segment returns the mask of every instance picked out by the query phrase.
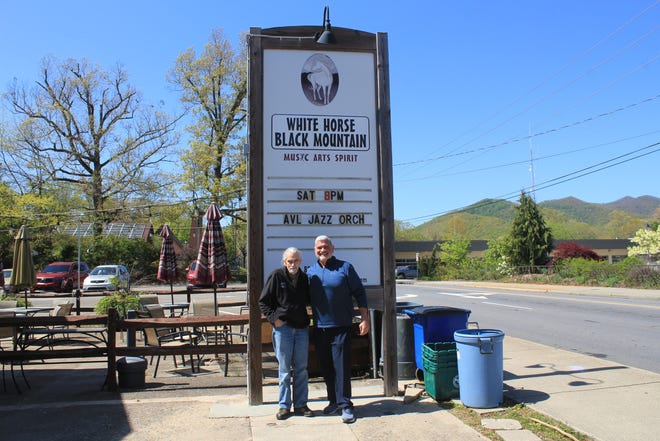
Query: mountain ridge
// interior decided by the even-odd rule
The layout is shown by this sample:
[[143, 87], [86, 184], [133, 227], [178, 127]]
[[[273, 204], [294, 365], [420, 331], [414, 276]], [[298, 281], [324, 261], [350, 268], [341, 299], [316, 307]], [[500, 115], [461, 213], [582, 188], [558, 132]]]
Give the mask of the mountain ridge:
[[[660, 198], [648, 195], [637, 197], [627, 196], [611, 202], [603, 203], [590, 203], [571, 196], [559, 199], [545, 201], [537, 204], [546, 224], [551, 228], [554, 238], [568, 240], [589, 239], [624, 238], [632, 237], [636, 231], [651, 222], [660, 220]], [[455, 237], [462, 237], [474, 240], [489, 240], [498, 238], [508, 233], [511, 222], [514, 218], [517, 202], [495, 199], [483, 199], [463, 209], [437, 217], [423, 224], [404, 231], [400, 240], [412, 239], [417, 240], [437, 240]]]

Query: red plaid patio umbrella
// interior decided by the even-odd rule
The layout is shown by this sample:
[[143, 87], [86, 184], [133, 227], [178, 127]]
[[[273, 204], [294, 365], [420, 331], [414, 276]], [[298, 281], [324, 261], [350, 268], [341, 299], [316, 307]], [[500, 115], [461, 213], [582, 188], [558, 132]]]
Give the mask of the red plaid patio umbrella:
[[220, 222], [222, 215], [215, 203], [212, 202], [206, 213], [205, 217], [207, 221], [200, 245], [196, 265], [196, 278], [202, 281], [213, 286], [215, 313], [217, 316], [217, 285], [226, 283], [229, 280], [230, 276], [225, 243]]
[[173, 243], [173, 235], [168, 225], [166, 223], [161, 230], [162, 241], [157, 275], [157, 279], [164, 282], [169, 282], [171, 295], [171, 303], [174, 303], [173, 288], [173, 283], [177, 278], [177, 261]]

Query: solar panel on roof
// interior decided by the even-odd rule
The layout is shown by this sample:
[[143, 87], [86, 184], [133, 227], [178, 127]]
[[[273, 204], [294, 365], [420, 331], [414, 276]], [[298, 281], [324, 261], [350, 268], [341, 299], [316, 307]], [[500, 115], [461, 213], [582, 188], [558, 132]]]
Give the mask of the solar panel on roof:
[[[131, 238], [140, 238], [148, 236], [149, 231], [151, 228], [151, 224], [147, 223], [112, 223], [104, 225], [102, 234], [107, 237], [110, 236], [117, 236]], [[94, 229], [94, 223], [80, 223], [80, 227], [77, 225], [67, 225], [58, 227], [60, 232], [77, 236], [79, 233], [81, 237], [89, 237], [93, 235]]]

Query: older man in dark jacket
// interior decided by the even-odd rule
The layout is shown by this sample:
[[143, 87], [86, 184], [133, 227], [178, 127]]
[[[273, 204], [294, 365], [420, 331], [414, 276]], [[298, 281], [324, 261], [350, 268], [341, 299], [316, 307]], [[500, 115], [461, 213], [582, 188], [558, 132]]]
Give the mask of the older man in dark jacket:
[[[268, 278], [259, 298], [260, 309], [273, 326], [273, 343], [279, 367], [279, 408], [276, 418], [282, 421], [290, 416], [292, 403], [295, 415], [313, 416], [313, 412], [307, 407], [308, 395], [308, 373], [307, 369], [309, 338], [309, 320], [307, 312], [309, 301], [309, 285], [307, 276], [299, 269], [302, 261], [301, 251], [291, 246], [284, 251], [282, 260], [283, 266], [273, 271]], [[293, 371], [293, 388], [291, 376]]]

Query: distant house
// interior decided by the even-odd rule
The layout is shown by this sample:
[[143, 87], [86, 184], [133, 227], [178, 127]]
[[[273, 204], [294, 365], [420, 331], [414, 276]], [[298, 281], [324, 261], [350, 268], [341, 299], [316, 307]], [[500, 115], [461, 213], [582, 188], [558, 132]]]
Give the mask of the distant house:
[[[579, 245], [590, 248], [600, 256], [606, 258], [608, 262], [613, 263], [621, 260], [628, 256], [627, 249], [631, 244], [630, 240], [626, 239], [587, 239], [585, 240], [556, 240], [553, 246], [566, 242], [573, 242]], [[434, 247], [444, 241], [395, 241], [395, 258], [397, 266], [416, 262], [416, 257], [430, 257]], [[474, 240], [470, 242], [470, 257], [482, 257], [488, 246], [488, 241], [484, 240]]]

